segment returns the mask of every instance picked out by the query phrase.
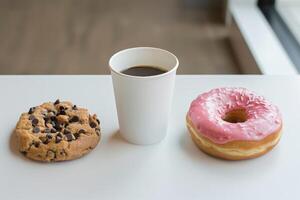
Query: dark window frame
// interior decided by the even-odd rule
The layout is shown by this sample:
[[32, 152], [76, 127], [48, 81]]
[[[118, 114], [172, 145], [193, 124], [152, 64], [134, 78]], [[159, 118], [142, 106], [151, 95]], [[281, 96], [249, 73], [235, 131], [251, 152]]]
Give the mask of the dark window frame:
[[295, 37], [276, 9], [275, 4], [275, 0], [258, 0], [257, 4], [260, 9], [272, 28], [289, 56], [291, 60], [296, 67], [299, 73], [300, 71], [300, 45]]

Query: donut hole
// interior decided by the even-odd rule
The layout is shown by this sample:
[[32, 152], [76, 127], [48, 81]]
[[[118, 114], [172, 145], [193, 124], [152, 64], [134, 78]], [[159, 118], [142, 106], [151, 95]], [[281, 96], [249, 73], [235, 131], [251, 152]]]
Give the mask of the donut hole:
[[242, 123], [246, 121], [247, 121], [247, 114], [245, 109], [235, 109], [233, 110], [232, 110], [226, 113], [223, 119], [225, 121], [231, 123]]

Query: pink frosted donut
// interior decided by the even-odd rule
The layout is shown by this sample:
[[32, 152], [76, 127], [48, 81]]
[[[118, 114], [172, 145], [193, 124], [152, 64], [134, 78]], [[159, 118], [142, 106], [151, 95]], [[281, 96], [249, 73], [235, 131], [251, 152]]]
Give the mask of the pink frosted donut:
[[264, 98], [253, 93], [244, 88], [218, 88], [202, 94], [192, 102], [187, 115], [187, 126], [195, 143], [205, 152], [214, 156], [226, 159], [237, 160], [251, 158], [259, 156], [271, 150], [278, 142], [280, 138], [282, 125], [281, 116], [277, 107], [268, 102]]

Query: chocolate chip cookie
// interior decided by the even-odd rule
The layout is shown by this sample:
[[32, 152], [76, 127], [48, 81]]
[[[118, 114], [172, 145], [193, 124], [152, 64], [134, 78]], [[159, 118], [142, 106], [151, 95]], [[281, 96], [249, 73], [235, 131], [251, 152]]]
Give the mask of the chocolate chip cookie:
[[86, 154], [96, 147], [100, 139], [100, 122], [96, 115], [90, 115], [87, 109], [77, 107], [70, 102], [64, 101], [63, 103], [58, 100], [54, 102], [48, 102], [36, 107], [30, 108], [28, 112], [22, 114], [17, 124], [15, 132], [17, 137], [19, 151], [29, 158], [35, 160], [48, 162], [70, 160], [78, 158]]

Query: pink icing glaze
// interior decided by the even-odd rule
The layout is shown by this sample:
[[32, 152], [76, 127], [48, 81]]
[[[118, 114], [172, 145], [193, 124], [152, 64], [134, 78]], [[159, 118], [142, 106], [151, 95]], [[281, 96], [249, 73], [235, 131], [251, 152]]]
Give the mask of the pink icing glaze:
[[[231, 141], [244, 140], [253, 140], [255, 141], [260, 140], [280, 129], [282, 124], [282, 120], [278, 108], [267, 101], [264, 98], [253, 93], [244, 88], [218, 88], [202, 94], [192, 102], [188, 114], [195, 128], [214, 143], [223, 144]], [[231, 123], [223, 120], [226, 113], [236, 109], [245, 109], [247, 116], [247, 121], [240, 123]]]

